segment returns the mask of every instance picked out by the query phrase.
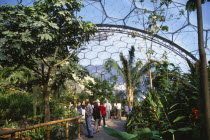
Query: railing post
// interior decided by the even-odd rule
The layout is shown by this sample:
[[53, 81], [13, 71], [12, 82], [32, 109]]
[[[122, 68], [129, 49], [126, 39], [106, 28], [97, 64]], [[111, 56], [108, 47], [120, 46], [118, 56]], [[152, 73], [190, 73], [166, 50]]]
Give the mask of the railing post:
[[69, 125], [67, 121], [65, 126], [66, 136], [66, 140], [70, 139], [69, 138]]
[[78, 118], [78, 138], [80, 138], [80, 118]]
[[11, 140], [15, 140], [15, 133], [11, 133]]
[[50, 140], [50, 126], [49, 124], [46, 128], [46, 140]]

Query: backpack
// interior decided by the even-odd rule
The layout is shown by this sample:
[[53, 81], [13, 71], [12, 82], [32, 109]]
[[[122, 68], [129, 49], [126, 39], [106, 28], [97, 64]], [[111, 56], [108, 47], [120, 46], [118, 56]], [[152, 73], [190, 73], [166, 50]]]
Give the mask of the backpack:
[[93, 108], [93, 116], [94, 120], [99, 119], [100, 119], [100, 108], [98, 106], [97, 108]]

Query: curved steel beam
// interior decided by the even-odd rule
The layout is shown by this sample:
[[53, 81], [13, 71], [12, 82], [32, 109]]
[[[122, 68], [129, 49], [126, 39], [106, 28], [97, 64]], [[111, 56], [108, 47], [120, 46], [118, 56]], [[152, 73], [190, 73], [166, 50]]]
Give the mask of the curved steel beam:
[[[143, 30], [127, 26], [121, 25], [102, 24], [96, 24], [99, 30], [99, 32], [113, 32], [117, 33], [128, 34], [134, 32], [138, 32], [137, 37], [145, 38], [146, 36], [146, 39], [154, 42], [172, 51], [181, 57], [185, 59], [188, 57], [189, 57], [195, 61], [199, 60], [193, 55], [189, 52], [180, 46], [170, 40], [167, 39], [158, 35], [154, 35], [154, 36], [151, 35], [147, 32]], [[163, 42], [165, 43], [162, 43]]]

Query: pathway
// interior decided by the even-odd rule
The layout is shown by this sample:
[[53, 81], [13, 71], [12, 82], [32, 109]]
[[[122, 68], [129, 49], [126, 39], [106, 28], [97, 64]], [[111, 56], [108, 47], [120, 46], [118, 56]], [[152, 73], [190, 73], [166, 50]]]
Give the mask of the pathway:
[[[118, 140], [117, 138], [110, 136], [107, 134], [105, 132], [103, 128], [104, 127], [99, 128], [99, 133], [98, 131], [95, 135], [94, 133], [94, 138], [88, 138], [84, 136], [87, 135], [87, 131], [85, 125], [86, 124], [83, 124], [81, 130], [81, 137], [76, 139], [77, 140], [89, 140], [87, 139], [96, 140]], [[122, 117], [122, 119], [121, 120], [111, 119], [107, 121], [106, 122], [107, 126], [111, 128], [118, 129], [116, 130], [124, 131], [124, 125], [126, 121], [126, 117]], [[104, 123], [102, 122], [101, 122], [102, 124]]]

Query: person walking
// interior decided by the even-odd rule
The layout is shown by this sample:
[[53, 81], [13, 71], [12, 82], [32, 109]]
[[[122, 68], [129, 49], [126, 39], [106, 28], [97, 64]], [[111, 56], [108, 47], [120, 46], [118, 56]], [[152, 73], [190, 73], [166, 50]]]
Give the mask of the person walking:
[[106, 117], [106, 107], [103, 105], [98, 106], [100, 107], [101, 114], [103, 119], [103, 126], [106, 127], [107, 127], [105, 119]]
[[114, 110], [113, 108], [114, 119], [118, 118], [117, 117], [117, 104], [118, 103], [114, 102], [114, 108], [113, 106]]
[[109, 120], [110, 119], [110, 115], [111, 105], [108, 101], [107, 99], [106, 102], [104, 106], [106, 107], [106, 119]]
[[91, 104], [89, 103], [89, 99], [86, 99], [85, 102], [85, 106], [86, 104], [85, 109], [85, 118], [86, 124], [88, 135], [85, 137], [92, 138], [93, 138], [93, 130], [92, 126], [91, 121], [93, 110]]
[[121, 103], [118, 102], [117, 105], [117, 119], [121, 120]]
[[102, 116], [101, 117], [100, 107], [99, 107], [97, 102], [94, 102], [93, 115], [93, 117], [95, 121], [94, 134], [100, 131], [98, 129], [99, 120], [100, 120]]

